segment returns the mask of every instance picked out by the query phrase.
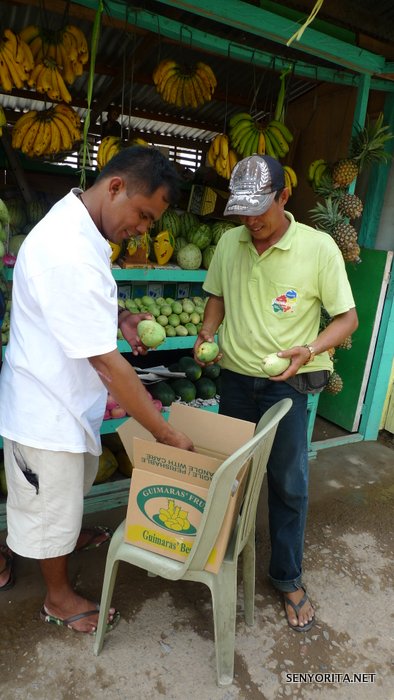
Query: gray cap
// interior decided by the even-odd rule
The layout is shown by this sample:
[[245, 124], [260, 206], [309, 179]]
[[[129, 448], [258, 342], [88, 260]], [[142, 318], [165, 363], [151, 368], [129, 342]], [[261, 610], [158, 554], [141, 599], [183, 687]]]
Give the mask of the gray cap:
[[257, 216], [265, 213], [270, 207], [277, 191], [285, 188], [285, 180], [283, 167], [276, 159], [270, 156], [256, 154], [243, 159], [235, 165], [230, 178], [229, 188], [231, 193], [223, 215]]

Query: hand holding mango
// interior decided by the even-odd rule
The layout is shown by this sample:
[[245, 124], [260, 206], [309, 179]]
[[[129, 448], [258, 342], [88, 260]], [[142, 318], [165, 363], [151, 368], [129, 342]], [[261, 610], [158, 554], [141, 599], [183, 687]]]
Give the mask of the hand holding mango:
[[262, 366], [263, 372], [267, 375], [272, 377], [277, 376], [281, 374], [289, 367], [290, 363], [290, 358], [279, 357], [276, 353], [271, 353], [264, 357], [262, 361]]

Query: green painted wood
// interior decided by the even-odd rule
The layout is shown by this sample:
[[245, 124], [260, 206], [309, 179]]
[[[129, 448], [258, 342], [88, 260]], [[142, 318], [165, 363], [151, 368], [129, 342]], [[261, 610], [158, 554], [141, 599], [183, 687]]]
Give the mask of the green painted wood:
[[[212, 21], [222, 22], [239, 30], [263, 37], [280, 44], [285, 45], [290, 38], [301, 26], [299, 22], [291, 22], [287, 19], [258, 7], [236, 0], [216, 0], [213, 4], [211, 0], [158, 0], [163, 4], [204, 17]], [[307, 28], [299, 41], [295, 41], [292, 46], [313, 56], [318, 57], [358, 72], [376, 74], [385, 72], [385, 59], [378, 55], [317, 31], [313, 28], [313, 24]], [[113, 3], [109, 2], [110, 8]]]
[[[113, 2], [107, 2], [106, 7], [110, 16], [128, 22], [133, 25], [177, 42], [181, 41], [185, 35], [192, 37], [191, 48], [198, 49], [227, 58], [230, 57], [241, 62], [252, 63], [259, 67], [272, 69], [273, 62], [277, 71], [288, 68], [289, 61], [278, 55], [252, 49], [247, 46], [223, 39], [216, 35], [201, 31], [191, 26], [137, 8], [133, 11]], [[294, 65], [294, 71], [295, 75], [313, 80], [357, 87], [359, 80], [359, 74], [336, 68], [332, 69], [313, 65], [297, 59]], [[394, 81], [373, 79], [370, 86], [377, 90], [394, 91]], [[95, 10], [95, 0], [81, 0], [80, 4]], [[263, 17], [259, 16], [258, 29], [261, 36], [261, 29], [264, 25]], [[248, 29], [252, 34], [256, 34], [254, 25], [248, 25]], [[245, 13], [256, 9], [250, 5], [246, 5]], [[227, 18], [221, 15], [221, 21], [228, 23]], [[339, 53], [334, 62], [338, 62]], [[197, 8], [196, 15], [201, 14]], [[341, 43], [347, 48], [348, 44]], [[293, 48], [297, 48], [297, 41]]]
[[[352, 132], [355, 133], [358, 127], [364, 126], [366, 118], [371, 81], [370, 75], [361, 76], [357, 92], [357, 98], [353, 118], [353, 123]], [[355, 179], [348, 188], [349, 193], [354, 194], [356, 187], [357, 179]]]
[[[389, 160], [388, 164], [380, 163], [375, 165], [371, 168], [368, 180], [368, 188], [366, 196], [358, 240], [360, 245], [367, 247], [374, 247], [379, 227], [380, 220], [383, 207], [388, 178], [393, 161]], [[394, 133], [394, 95], [389, 93], [386, 97], [384, 109], [384, 123], [390, 126], [390, 132]], [[385, 150], [392, 156], [394, 153], [394, 139], [386, 143]]]
[[371, 370], [365, 400], [365, 410], [362, 417], [359, 430], [363, 433], [366, 440], [376, 440], [379, 432], [380, 423], [390, 378], [392, 365], [394, 354], [394, 287], [393, 262], [392, 260], [391, 274], [381, 320], [379, 332], [377, 340], [373, 364]]
[[358, 426], [354, 427], [354, 423], [367, 364], [371, 359], [369, 354], [375, 319], [383, 281], [387, 255], [386, 251], [362, 249], [360, 254], [362, 261], [359, 265], [347, 264], [347, 272], [354, 296], [359, 319], [359, 327], [352, 337], [353, 343], [351, 350], [345, 350], [337, 349], [335, 356], [335, 369], [343, 379], [344, 385], [343, 390], [338, 394], [334, 396], [324, 391], [320, 396], [317, 414], [351, 432], [357, 431]]
[[189, 281], [192, 282], [200, 282], [204, 281], [207, 271], [202, 269], [194, 270], [173, 269], [165, 266], [160, 268], [146, 268], [142, 269], [136, 268], [123, 269], [113, 268], [112, 271], [113, 276], [116, 281], [141, 281], [146, 282], [157, 281], [168, 282], [166, 281], [177, 282]]

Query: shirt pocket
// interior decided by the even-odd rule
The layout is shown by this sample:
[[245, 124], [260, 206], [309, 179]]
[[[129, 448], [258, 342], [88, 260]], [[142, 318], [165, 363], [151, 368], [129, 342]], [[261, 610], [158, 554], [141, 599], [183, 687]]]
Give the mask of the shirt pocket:
[[295, 285], [278, 281], [279, 282], [271, 281], [267, 287], [266, 292], [267, 296], [266, 309], [267, 313], [270, 317], [280, 321], [289, 321], [298, 318], [302, 313], [305, 296], [303, 290], [299, 284]]

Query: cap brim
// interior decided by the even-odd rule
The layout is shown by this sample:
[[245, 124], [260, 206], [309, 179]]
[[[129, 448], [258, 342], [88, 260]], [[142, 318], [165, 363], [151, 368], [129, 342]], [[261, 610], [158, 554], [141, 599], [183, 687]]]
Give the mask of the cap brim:
[[275, 198], [276, 192], [263, 195], [256, 195], [234, 194], [230, 195], [224, 211], [224, 215], [253, 216], [263, 215], [270, 207]]

